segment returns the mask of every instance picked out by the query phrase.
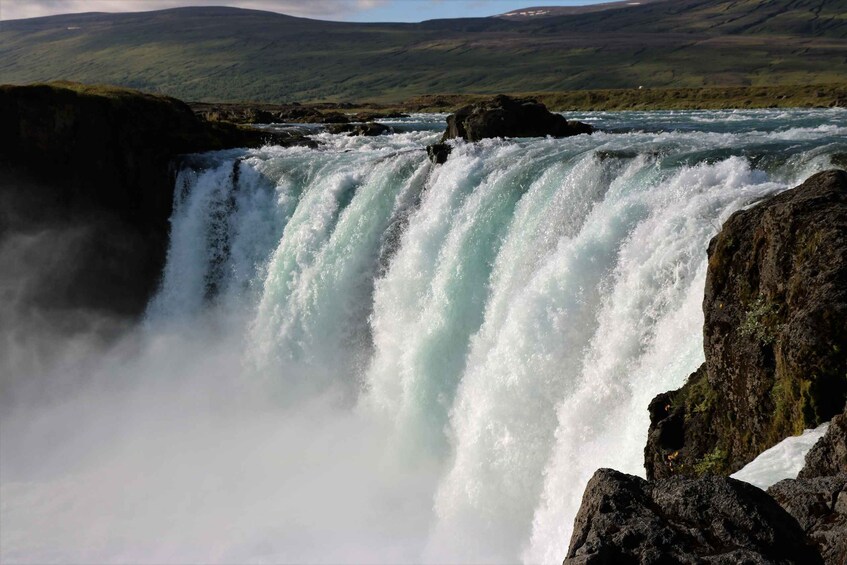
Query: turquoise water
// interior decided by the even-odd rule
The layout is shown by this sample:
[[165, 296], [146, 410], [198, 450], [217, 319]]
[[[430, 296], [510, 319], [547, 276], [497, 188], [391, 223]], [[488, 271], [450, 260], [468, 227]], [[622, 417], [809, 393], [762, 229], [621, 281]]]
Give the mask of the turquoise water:
[[[207, 562], [561, 562], [586, 481], [602, 465], [641, 475], [648, 402], [656, 393], [678, 387], [703, 360], [701, 309], [708, 242], [732, 212], [802, 182], [808, 175], [844, 163], [847, 152], [847, 110], [576, 113], [567, 116], [593, 122], [600, 132], [566, 139], [487, 140], [477, 144], [456, 143], [446, 164], [434, 167], [426, 158], [425, 146], [439, 139], [444, 116], [418, 115], [388, 122], [399, 134], [359, 139], [320, 133], [321, 149], [267, 147], [200, 156], [179, 174], [168, 265], [132, 354], [107, 354], [88, 369], [105, 380], [121, 374], [120, 394], [98, 393], [61, 408], [46, 407], [30, 442], [72, 417], [78, 427], [70, 439], [94, 441], [99, 455], [51, 462], [45, 479], [27, 483], [5, 472], [2, 503], [5, 555], [60, 561]], [[130, 423], [94, 440], [94, 430], [117, 411]]]

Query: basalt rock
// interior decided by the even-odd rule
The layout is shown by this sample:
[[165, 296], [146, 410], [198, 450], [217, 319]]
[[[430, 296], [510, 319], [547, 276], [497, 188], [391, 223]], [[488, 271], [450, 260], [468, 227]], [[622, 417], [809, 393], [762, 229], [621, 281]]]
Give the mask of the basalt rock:
[[847, 561], [847, 412], [832, 420], [826, 433], [806, 455], [805, 465], [796, 479], [784, 480], [770, 487], [767, 492], [790, 514], [797, 520], [809, 539], [817, 547], [827, 565], [844, 565]]
[[635, 564], [701, 564], [705, 563], [796, 564], [810, 565], [822, 563], [819, 553], [807, 540], [796, 520], [763, 491], [751, 485], [725, 477], [708, 476], [697, 479], [676, 477], [653, 482], [607, 469], [599, 469], [588, 483], [574, 526], [574, 532], [564, 565]]
[[582, 134], [591, 134], [594, 128], [588, 124], [568, 120], [560, 115], [549, 112], [544, 105], [533, 99], [516, 99], [501, 94], [488, 101], [471, 104], [458, 110], [447, 118], [448, 127], [441, 141], [458, 138], [468, 141], [478, 141], [485, 138], [504, 137], [564, 137]]
[[345, 124], [350, 122], [350, 119], [344, 114], [337, 112], [327, 112], [315, 117], [301, 120], [306, 123], [340, 124]]
[[402, 112], [359, 112], [350, 117], [351, 121], [364, 123], [378, 121], [376, 120], [405, 118], [410, 115]]
[[806, 456], [804, 468], [800, 472], [797, 478], [810, 478], [835, 475], [841, 473], [847, 473], [847, 411], [845, 413], [835, 417], [830, 423], [826, 433], [813, 447]]
[[391, 127], [381, 124], [372, 122], [361, 124], [354, 124], [350, 123], [344, 124], [333, 124], [326, 128], [329, 133], [338, 134], [347, 133], [352, 136], [369, 136], [367, 137], [377, 136], [393, 132]]
[[[84, 232], [84, 252], [75, 253], [72, 269], [63, 275], [64, 292], [54, 293], [55, 307], [93, 309], [131, 316], [140, 315], [157, 284], [164, 263], [173, 197], [176, 161], [181, 154], [235, 147], [259, 146], [267, 142], [289, 145], [314, 143], [298, 134], [275, 135], [224, 123], [209, 123], [197, 117], [188, 106], [176, 99], [117, 88], [61, 83], [42, 85], [0, 87], [0, 163], [5, 181], [0, 189], [4, 201], [13, 203], [5, 215], [28, 219], [21, 229], [36, 225], [46, 228], [61, 222], [61, 233]], [[0, 237], [14, 237], [13, 228], [5, 227]]]
[[704, 345], [706, 361], [681, 389], [660, 395], [650, 404], [651, 422], [645, 460], [648, 478], [734, 472], [780, 440], [826, 422], [844, 410], [847, 393], [847, 172], [835, 170], [814, 175], [801, 185], [732, 215], [708, 247], [709, 260], [704, 302]]
[[817, 548], [827, 565], [844, 565], [847, 561], [847, 472], [835, 475], [782, 481], [770, 487], [767, 492], [797, 521], [809, 539]]
[[451, 146], [445, 143], [440, 143], [427, 146], [427, 155], [434, 164], [442, 164], [446, 162], [452, 150]]

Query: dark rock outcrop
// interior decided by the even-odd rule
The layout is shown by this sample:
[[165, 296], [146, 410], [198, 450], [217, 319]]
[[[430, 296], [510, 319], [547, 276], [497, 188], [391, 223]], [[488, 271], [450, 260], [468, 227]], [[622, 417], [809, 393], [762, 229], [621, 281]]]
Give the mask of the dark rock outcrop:
[[388, 126], [370, 121], [369, 123], [357, 124], [350, 123], [346, 124], [338, 124], [327, 127], [327, 131], [334, 134], [338, 134], [347, 133], [352, 136], [369, 136], [367, 137], [377, 136], [390, 133], [394, 130]]
[[806, 455], [804, 468], [800, 472], [797, 479], [784, 480], [770, 487], [767, 492], [790, 514], [797, 520], [809, 539], [818, 549], [827, 565], [844, 565], [847, 561], [847, 412], [832, 420], [826, 433]]
[[835, 475], [841, 473], [847, 473], [847, 411], [831, 420], [826, 433], [813, 447], [806, 456], [804, 468], [800, 472], [797, 478], [811, 478]]
[[275, 114], [269, 111], [253, 107], [233, 107], [217, 107], [198, 113], [199, 116], [210, 122], [226, 122], [238, 124], [267, 124], [277, 121]]
[[544, 105], [532, 99], [516, 99], [503, 95], [499, 95], [488, 101], [471, 104], [458, 110], [447, 118], [448, 127], [442, 140], [460, 138], [469, 141], [478, 141], [485, 138], [504, 137], [564, 137], [593, 132], [593, 127], [588, 124], [568, 120], [560, 115], [549, 112]]
[[409, 117], [409, 114], [401, 112], [360, 112], [355, 114], [350, 117], [351, 121], [364, 123], [368, 122], [372, 122], [385, 119], [393, 119]]
[[644, 461], [649, 478], [734, 472], [782, 439], [830, 420], [844, 409], [847, 398], [847, 172], [834, 170], [815, 175], [799, 186], [732, 215], [708, 247], [709, 261], [704, 302], [704, 345], [706, 362], [681, 389], [658, 396], [650, 405], [651, 423]]
[[599, 469], [588, 483], [574, 526], [574, 532], [564, 564], [570, 565], [615, 564], [763, 563], [808, 565], [822, 563], [820, 555], [807, 541], [797, 521], [764, 492], [754, 486], [729, 478], [708, 476], [697, 479], [674, 478], [653, 482], [607, 469]]
[[817, 547], [827, 565], [844, 565], [847, 561], [847, 472], [836, 475], [782, 481], [770, 487], [767, 492], [797, 521], [811, 542]]
[[[175, 159], [182, 154], [234, 147], [259, 146], [267, 142], [289, 145], [314, 143], [298, 134], [274, 135], [229, 124], [211, 124], [197, 118], [188, 106], [175, 99], [118, 88], [61, 83], [41, 85], [0, 87], [0, 164], [3, 170], [2, 200], [12, 203], [4, 215], [28, 219], [19, 223], [20, 230], [37, 224], [45, 228], [61, 221], [62, 233], [77, 232], [88, 234], [62, 276], [65, 291], [53, 295], [56, 308], [88, 308], [133, 316], [142, 312], [158, 281], [165, 258], [174, 187]], [[12, 237], [14, 229], [7, 224], [0, 237]]]
[[427, 155], [434, 164], [442, 164], [446, 162], [452, 150], [450, 145], [443, 143], [438, 143], [427, 146]]

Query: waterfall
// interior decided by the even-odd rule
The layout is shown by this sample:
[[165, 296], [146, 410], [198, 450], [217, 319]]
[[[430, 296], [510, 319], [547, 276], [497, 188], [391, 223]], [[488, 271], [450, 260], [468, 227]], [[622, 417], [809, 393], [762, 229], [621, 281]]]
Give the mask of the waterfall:
[[[163, 355], [181, 358], [176, 368], [157, 365], [157, 394], [177, 386], [214, 397], [215, 416], [227, 422], [215, 444], [201, 430], [188, 436], [209, 450], [231, 450], [219, 478], [201, 488], [177, 471], [173, 499], [209, 496], [203, 512], [244, 512], [231, 530], [208, 523], [217, 540], [208, 551], [164, 544], [167, 561], [385, 561], [550, 563], [562, 561], [585, 484], [596, 469], [605, 466], [640, 475], [648, 423], [647, 404], [655, 394], [678, 387], [702, 361], [702, 303], [708, 241], [732, 213], [830, 166], [845, 147], [846, 126], [832, 125], [827, 111], [603, 114], [584, 115], [609, 132], [564, 139], [493, 140], [457, 145], [444, 165], [430, 163], [423, 148], [438, 139], [433, 119], [416, 116], [401, 133], [372, 139], [320, 134], [321, 149], [269, 147], [204, 155], [179, 172], [169, 252], [160, 292], [149, 306], [137, 374], [146, 374]], [[117, 560], [154, 560], [125, 545]], [[244, 425], [238, 414], [254, 408], [260, 414]], [[183, 378], [202, 365], [202, 384]], [[154, 394], [133, 400], [139, 413]], [[4, 522], [17, 516], [3, 503]], [[115, 557], [101, 546], [101, 559]], [[203, 540], [202, 520], [194, 538]]]

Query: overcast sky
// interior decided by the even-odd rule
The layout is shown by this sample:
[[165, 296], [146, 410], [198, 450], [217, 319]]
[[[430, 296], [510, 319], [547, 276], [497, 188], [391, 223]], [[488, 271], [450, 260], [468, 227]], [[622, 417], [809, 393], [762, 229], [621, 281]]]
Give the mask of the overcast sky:
[[104, 12], [119, 12], [152, 10], [184, 6], [225, 5], [273, 11], [293, 15], [323, 19], [363, 21], [421, 21], [426, 19], [493, 15], [524, 7], [547, 5], [576, 5], [598, 3], [604, 0], [0, 0], [0, 20], [34, 17], [56, 14], [99, 11]]

